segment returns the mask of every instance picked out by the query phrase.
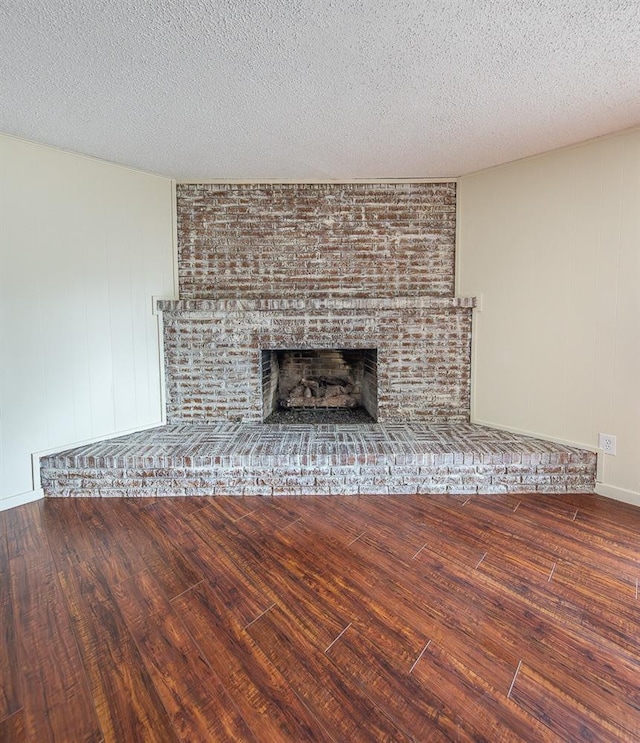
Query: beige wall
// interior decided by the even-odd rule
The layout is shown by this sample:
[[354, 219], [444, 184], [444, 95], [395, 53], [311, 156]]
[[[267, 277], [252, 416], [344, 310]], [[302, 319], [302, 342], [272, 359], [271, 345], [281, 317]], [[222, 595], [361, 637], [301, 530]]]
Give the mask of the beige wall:
[[473, 417], [475, 421], [596, 448], [600, 431], [617, 435], [617, 456], [602, 455], [598, 492], [640, 505], [640, 129], [635, 130], [461, 178], [459, 189], [458, 294], [482, 296], [482, 308], [475, 317], [473, 401]]
[[[474, 420], [595, 448], [599, 431], [617, 435], [618, 456], [604, 456], [600, 492], [640, 504], [640, 129], [462, 178], [459, 185], [458, 294], [482, 296], [482, 311], [476, 314], [473, 398]], [[174, 292], [172, 181], [0, 135], [0, 509], [34, 498], [30, 455], [161, 422], [159, 359], [156, 319], [151, 313], [151, 295], [171, 296]]]
[[32, 479], [31, 456], [34, 452], [66, 447], [82, 441], [159, 423], [162, 418], [157, 321], [152, 312], [152, 295], [173, 296], [174, 285], [172, 181], [5, 136], [0, 139], [0, 510], [39, 496]]

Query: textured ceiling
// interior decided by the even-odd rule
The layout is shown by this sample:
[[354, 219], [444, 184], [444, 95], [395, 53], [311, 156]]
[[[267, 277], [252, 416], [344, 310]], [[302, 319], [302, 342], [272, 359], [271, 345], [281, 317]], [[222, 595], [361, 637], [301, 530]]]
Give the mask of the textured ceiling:
[[214, 179], [340, 179], [454, 176], [640, 124], [640, 0], [220, 0], [4, 0], [0, 5], [0, 131], [184, 180]]

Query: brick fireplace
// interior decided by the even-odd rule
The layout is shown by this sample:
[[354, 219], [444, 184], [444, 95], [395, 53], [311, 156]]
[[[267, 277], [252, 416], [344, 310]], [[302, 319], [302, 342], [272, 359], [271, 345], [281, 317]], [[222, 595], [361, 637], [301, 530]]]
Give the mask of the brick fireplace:
[[411, 420], [438, 423], [468, 422], [469, 416], [471, 319], [473, 299], [426, 297], [422, 298], [395, 298], [303, 300], [179, 300], [158, 302], [163, 312], [167, 414], [168, 422], [260, 422], [264, 419], [263, 350], [352, 348], [377, 349], [377, 394], [376, 419], [380, 422]]
[[[167, 425], [52, 455], [41, 460], [42, 484], [47, 495], [293, 495], [310, 494], [590, 492], [594, 489], [595, 454], [469, 423], [472, 315], [475, 299], [454, 296], [456, 184], [427, 184], [241, 185], [189, 184], [177, 186], [179, 299], [158, 301], [163, 330]], [[372, 421], [355, 425], [266, 423], [278, 408], [348, 409], [352, 403], [364, 407]]]
[[[281, 351], [368, 349], [368, 369], [375, 349], [375, 374], [352, 380], [359, 385], [358, 401], [377, 422], [417, 420], [440, 424], [469, 421], [471, 320], [474, 299], [454, 297], [455, 183], [430, 184], [225, 186], [206, 184], [178, 186], [179, 279], [181, 300], [159, 302], [163, 314], [168, 421], [264, 421], [279, 402], [272, 374]], [[308, 405], [319, 404], [315, 395]]]

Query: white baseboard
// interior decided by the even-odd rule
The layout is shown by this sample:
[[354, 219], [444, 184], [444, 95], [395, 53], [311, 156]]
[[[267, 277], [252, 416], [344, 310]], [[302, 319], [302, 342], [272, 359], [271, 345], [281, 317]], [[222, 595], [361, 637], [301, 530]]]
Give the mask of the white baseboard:
[[605, 484], [597, 481], [595, 491], [599, 495], [640, 507], [640, 493], [633, 491]]
[[37, 489], [0, 499], [0, 511], [6, 510], [26, 504], [44, 498], [44, 494], [42, 488]]

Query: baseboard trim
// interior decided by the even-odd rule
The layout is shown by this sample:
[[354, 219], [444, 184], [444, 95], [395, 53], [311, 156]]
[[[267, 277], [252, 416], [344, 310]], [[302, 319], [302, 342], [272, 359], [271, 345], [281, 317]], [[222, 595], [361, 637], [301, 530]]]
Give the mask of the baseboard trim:
[[633, 491], [605, 484], [597, 481], [595, 491], [599, 495], [640, 507], [640, 493]]
[[0, 499], [0, 511], [8, 510], [13, 508], [33, 502], [44, 498], [44, 494], [42, 488], [37, 489]]

